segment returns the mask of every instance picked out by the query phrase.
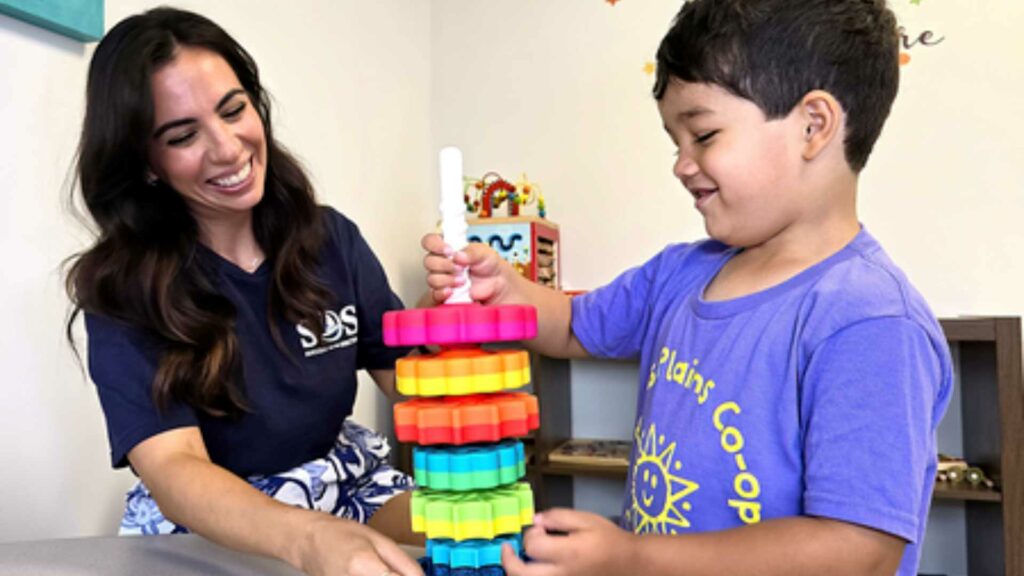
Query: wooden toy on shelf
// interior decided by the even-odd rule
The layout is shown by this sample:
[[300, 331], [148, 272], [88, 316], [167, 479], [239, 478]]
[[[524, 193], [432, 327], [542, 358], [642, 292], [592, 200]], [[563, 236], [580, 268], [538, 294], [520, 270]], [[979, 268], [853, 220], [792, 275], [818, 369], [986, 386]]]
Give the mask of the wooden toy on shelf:
[[477, 219], [469, 222], [469, 241], [485, 243], [492, 247], [522, 275], [534, 282], [556, 289], [560, 288], [559, 230], [558, 225], [548, 220], [532, 216], [520, 216], [516, 217]]
[[[518, 272], [530, 280], [556, 289], [560, 288], [559, 237], [558, 225], [546, 219], [546, 202], [538, 184], [528, 180], [525, 174], [514, 184], [494, 172], [489, 172], [479, 179], [465, 178], [463, 198], [467, 212], [476, 214], [477, 218], [469, 222], [468, 241], [488, 244], [515, 267]], [[521, 208], [536, 204], [536, 215], [521, 214]], [[495, 213], [504, 202], [507, 208], [507, 217], [495, 217]]]
[[570, 439], [551, 450], [547, 457], [551, 463], [566, 463], [598, 467], [603, 466], [616, 469], [622, 469], [627, 467], [629, 463], [629, 457], [632, 445], [631, 441], [595, 439]]
[[984, 486], [991, 489], [995, 487], [995, 483], [984, 474], [980, 467], [970, 466], [964, 459], [939, 454], [936, 472], [936, 481], [951, 484], [965, 483], [975, 487]]

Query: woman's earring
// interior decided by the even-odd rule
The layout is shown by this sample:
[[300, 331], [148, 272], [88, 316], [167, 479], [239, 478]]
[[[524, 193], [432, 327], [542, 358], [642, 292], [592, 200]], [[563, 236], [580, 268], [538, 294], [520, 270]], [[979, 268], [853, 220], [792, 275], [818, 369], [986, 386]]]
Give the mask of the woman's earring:
[[160, 179], [152, 172], [147, 170], [145, 178], [146, 184], [149, 186], [155, 186]]

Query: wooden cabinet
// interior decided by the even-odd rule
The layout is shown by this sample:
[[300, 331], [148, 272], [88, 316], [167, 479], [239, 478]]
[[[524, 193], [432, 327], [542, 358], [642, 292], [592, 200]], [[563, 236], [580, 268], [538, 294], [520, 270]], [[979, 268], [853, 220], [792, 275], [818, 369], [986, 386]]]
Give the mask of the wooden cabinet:
[[[1000, 574], [1024, 576], [1024, 387], [1021, 363], [1021, 323], [1019, 318], [976, 317], [940, 320], [942, 327], [953, 352], [961, 401], [959, 406], [951, 405], [949, 411], [959, 410], [962, 423], [963, 456], [970, 464], [979, 466], [996, 481], [997, 489], [937, 484], [934, 496], [937, 500], [962, 501], [966, 510], [967, 566], [969, 574]], [[541, 427], [528, 441], [533, 453], [528, 474], [534, 486], [538, 509], [573, 505], [573, 477], [583, 475], [607, 476], [625, 479], [627, 468], [549, 462], [549, 452], [572, 435], [570, 362], [535, 356], [532, 362], [534, 392], [540, 399]], [[576, 402], [588, 401], [577, 397]]]
[[1021, 324], [1019, 318], [957, 318], [940, 321], [954, 354], [961, 399], [959, 408], [962, 422], [963, 456], [968, 462], [979, 466], [996, 480], [997, 490], [953, 488], [937, 484], [934, 498], [939, 499], [964, 500], [965, 504], [967, 528], [967, 566], [969, 574], [1000, 574], [1024, 576], [1024, 387], [1021, 363]]

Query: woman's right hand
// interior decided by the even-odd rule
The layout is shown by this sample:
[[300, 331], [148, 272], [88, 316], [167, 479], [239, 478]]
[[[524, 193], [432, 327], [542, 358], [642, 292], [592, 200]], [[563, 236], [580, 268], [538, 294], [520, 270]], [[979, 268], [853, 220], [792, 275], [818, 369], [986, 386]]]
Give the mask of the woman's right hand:
[[424, 259], [424, 266], [427, 272], [427, 282], [434, 305], [442, 303], [452, 294], [453, 289], [464, 283], [460, 273], [466, 269], [471, 283], [470, 296], [473, 301], [489, 304], [497, 304], [506, 303], [511, 297], [513, 283], [520, 277], [512, 268], [496, 251], [482, 243], [470, 243], [462, 250], [455, 252], [447, 245], [439, 234], [431, 233], [422, 238], [421, 244], [427, 253]]
[[423, 572], [419, 565], [392, 540], [366, 526], [353, 521], [340, 519], [324, 513], [316, 513], [318, 517], [312, 521], [299, 559], [300, 569], [311, 576], [422, 576]]

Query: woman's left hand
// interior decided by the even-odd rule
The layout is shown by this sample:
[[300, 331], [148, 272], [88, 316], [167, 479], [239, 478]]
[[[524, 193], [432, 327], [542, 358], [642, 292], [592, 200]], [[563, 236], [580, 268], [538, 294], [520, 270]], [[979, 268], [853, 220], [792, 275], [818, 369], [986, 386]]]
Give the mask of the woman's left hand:
[[524, 534], [524, 552], [533, 561], [526, 563], [517, 557], [507, 545], [502, 549], [502, 562], [508, 576], [569, 576], [573, 575], [606, 576], [638, 573], [631, 560], [635, 553], [636, 536], [621, 529], [609, 521], [595, 514], [565, 509], [554, 509], [535, 515], [535, 525]]
[[315, 513], [307, 533], [309, 537], [299, 545], [299, 557], [292, 564], [311, 576], [422, 576], [423, 572], [418, 563], [409, 556], [393, 541], [369, 527], [353, 521], [340, 519], [324, 513]]

